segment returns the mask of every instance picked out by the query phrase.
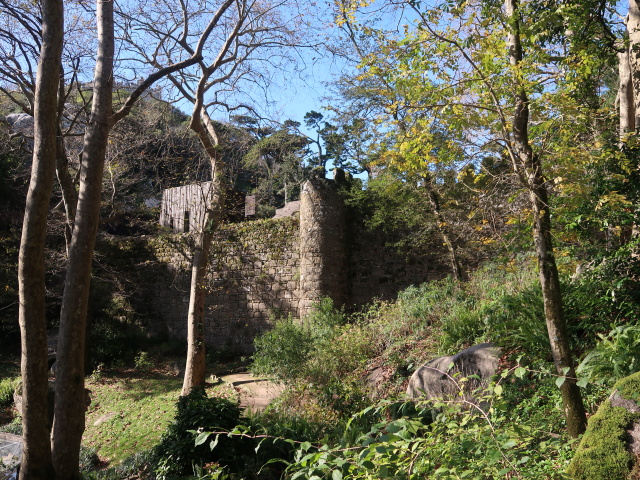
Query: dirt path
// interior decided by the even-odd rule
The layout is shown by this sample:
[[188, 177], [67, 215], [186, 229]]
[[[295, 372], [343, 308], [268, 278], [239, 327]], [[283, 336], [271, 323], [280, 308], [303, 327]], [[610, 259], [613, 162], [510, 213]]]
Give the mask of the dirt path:
[[222, 380], [232, 385], [235, 390], [240, 394], [240, 406], [247, 409], [255, 412], [264, 410], [271, 402], [276, 397], [283, 391], [283, 386], [266, 378], [255, 377], [248, 372], [243, 372], [221, 376]]

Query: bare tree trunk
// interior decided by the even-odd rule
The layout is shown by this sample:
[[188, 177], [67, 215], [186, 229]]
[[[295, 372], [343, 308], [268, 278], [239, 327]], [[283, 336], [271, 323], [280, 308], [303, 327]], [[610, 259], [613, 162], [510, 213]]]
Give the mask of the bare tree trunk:
[[[61, 189], [63, 201], [65, 209], [66, 221], [64, 232], [67, 255], [68, 257], [72, 236], [73, 224], [75, 216], [78, 197], [73, 180], [69, 171], [69, 163], [65, 145], [65, 142], [59, 120], [58, 125], [57, 152], [56, 161], [56, 175]], [[61, 120], [65, 105], [65, 87], [63, 75], [61, 77], [59, 86], [58, 103], [58, 118]]]
[[47, 348], [45, 306], [45, 261], [44, 256], [45, 238], [50, 199], [55, 171], [57, 119], [57, 96], [63, 39], [64, 10], [62, 0], [43, 0], [42, 5], [42, 42], [37, 73], [34, 113], [34, 145], [31, 177], [24, 216], [18, 266], [19, 298], [19, 319], [21, 334], [21, 359], [23, 410], [23, 430], [24, 448], [19, 479], [36, 480], [54, 478], [49, 441], [49, 419], [47, 373]]
[[[559, 278], [554, 256], [551, 232], [550, 207], [547, 190], [540, 159], [533, 151], [528, 139], [529, 107], [527, 93], [521, 85], [517, 85], [512, 132], [514, 167], [521, 178], [526, 180], [533, 213], [534, 223], [533, 236], [538, 259], [539, 277], [542, 289], [547, 328], [553, 357], [557, 372], [565, 378], [561, 388], [563, 407], [569, 435], [575, 437], [584, 432], [586, 425], [586, 415], [579, 388], [576, 383], [573, 360], [569, 344], [563, 309]], [[523, 59], [523, 55], [519, 32], [519, 20], [517, 10], [517, 0], [505, 0], [505, 6], [510, 28], [508, 39], [510, 62], [514, 68], [518, 68]]]
[[632, 82], [634, 115], [635, 120], [633, 125], [637, 128], [640, 124], [640, 33], [640, 6], [637, 0], [629, 0], [629, 9], [626, 23], [629, 36], [629, 57], [630, 73]]
[[634, 91], [633, 87], [631, 66], [629, 61], [630, 53], [628, 48], [624, 52], [618, 53], [619, 69], [619, 87], [618, 96], [620, 121], [619, 128], [619, 135], [622, 140], [626, 134], [634, 132], [636, 127], [635, 120], [635, 114]]
[[71, 242], [73, 226], [76, 211], [77, 199], [77, 195], [74, 183], [68, 168], [69, 163], [62, 133], [58, 127], [56, 163], [56, 174], [62, 193], [63, 200], [65, 208], [66, 221], [64, 233], [67, 251], [68, 255]]
[[458, 260], [457, 252], [455, 246], [451, 240], [445, 220], [441, 212], [439, 198], [431, 183], [432, 179], [428, 176], [424, 176], [424, 184], [432, 210], [436, 218], [437, 227], [449, 252], [449, 258], [454, 279], [459, 282], [463, 277], [462, 269]]
[[206, 357], [204, 331], [205, 314], [204, 310], [206, 294], [205, 280], [209, 259], [209, 253], [213, 235], [221, 220], [225, 199], [224, 193], [223, 164], [217, 148], [218, 137], [210, 119], [204, 111], [201, 102], [197, 102], [193, 114], [190, 127], [196, 134], [208, 155], [211, 164], [212, 176], [209, 191], [205, 192], [206, 203], [207, 207], [201, 231], [197, 232], [196, 241], [192, 263], [192, 276], [190, 290], [190, 302], [188, 316], [188, 348], [184, 379], [181, 395], [186, 396], [194, 387], [204, 385], [206, 377]]
[[88, 302], [91, 267], [99, 219], [102, 179], [112, 111], [113, 64], [114, 50], [113, 2], [97, 0], [98, 49], [94, 78], [92, 110], [84, 141], [81, 164], [80, 188], [67, 269], [61, 313], [57, 362], [55, 409], [52, 444], [53, 460], [58, 480], [79, 479], [79, 449], [85, 423], [84, 353], [86, 317]]

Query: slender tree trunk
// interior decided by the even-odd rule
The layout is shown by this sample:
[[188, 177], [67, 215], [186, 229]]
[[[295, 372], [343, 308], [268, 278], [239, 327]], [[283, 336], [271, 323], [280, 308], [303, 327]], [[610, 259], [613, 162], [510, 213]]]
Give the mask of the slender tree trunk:
[[[204, 326], [205, 318], [205, 303], [207, 292], [207, 288], [205, 284], [206, 275], [209, 262], [209, 253], [215, 228], [219, 223], [219, 218], [215, 210], [208, 208], [205, 215], [203, 231], [197, 232], [192, 263], [192, 274], [190, 290], [190, 301], [188, 315], [188, 347], [185, 373], [181, 395], [186, 396], [194, 387], [204, 385], [206, 378], [206, 358]], [[215, 200], [215, 195], [207, 194], [207, 199], [212, 205]]]
[[[56, 175], [61, 189], [64, 206], [65, 208], [66, 222], [64, 231], [66, 250], [68, 257], [72, 236], [73, 224], [75, 216], [78, 197], [73, 180], [69, 171], [69, 162], [66, 150], [65, 141], [58, 121], [57, 155], [56, 158]], [[61, 73], [58, 98], [58, 118], [61, 119], [65, 108], [65, 83], [63, 74]]]
[[58, 127], [56, 162], [56, 175], [61, 189], [65, 209], [66, 221], [64, 233], [65, 237], [67, 252], [67, 256], [70, 248], [74, 219], [76, 211], [77, 199], [77, 194], [73, 180], [69, 172], [69, 163], [62, 133]]
[[[75, 216], [78, 198], [73, 179], [69, 171], [69, 162], [65, 145], [65, 141], [59, 121], [58, 126], [56, 173], [61, 190], [66, 216], [65, 235], [66, 247], [68, 256], [72, 234], [73, 224]], [[65, 82], [64, 77], [61, 72], [58, 99], [58, 118], [61, 119], [65, 108]]]
[[196, 241], [192, 263], [192, 275], [190, 291], [190, 301], [188, 317], [188, 348], [184, 379], [181, 395], [186, 396], [196, 386], [204, 385], [206, 376], [206, 357], [204, 331], [205, 312], [204, 312], [206, 293], [205, 279], [209, 260], [209, 254], [212, 237], [221, 220], [225, 200], [223, 174], [223, 163], [217, 148], [218, 137], [210, 119], [202, 109], [202, 105], [200, 101], [195, 106], [190, 127], [196, 134], [208, 155], [211, 164], [212, 176], [211, 186], [206, 195], [207, 207], [203, 223], [202, 230], [196, 233]]
[[432, 211], [436, 217], [437, 227], [449, 252], [449, 258], [453, 276], [456, 281], [462, 280], [463, 274], [458, 258], [457, 251], [450, 237], [446, 222], [441, 212], [439, 198], [437, 193], [433, 188], [430, 177], [426, 176], [424, 179], [424, 184]]
[[84, 354], [86, 321], [92, 260], [99, 220], [102, 178], [112, 110], [113, 65], [114, 49], [113, 1], [97, 0], [98, 50], [94, 77], [92, 110], [84, 141], [81, 164], [81, 175], [77, 209], [70, 248], [61, 313], [57, 362], [55, 409], [52, 444], [53, 460], [58, 480], [79, 479], [79, 448], [85, 424]]
[[635, 114], [634, 91], [633, 87], [631, 66], [629, 60], [630, 53], [627, 48], [624, 52], [618, 53], [619, 69], [619, 88], [618, 95], [620, 124], [619, 125], [619, 133], [621, 140], [629, 133], [633, 133], [636, 127], [635, 120]]
[[47, 372], [47, 347], [45, 305], [45, 264], [44, 253], [47, 219], [55, 170], [57, 118], [57, 94], [63, 41], [64, 13], [62, 0], [43, 0], [42, 5], [42, 43], [37, 73], [34, 112], [34, 143], [32, 168], [23, 224], [18, 267], [19, 299], [19, 321], [21, 333], [21, 359], [23, 410], [23, 430], [24, 448], [19, 479], [36, 480], [54, 478], [49, 441], [50, 428], [49, 419]]
[[[526, 91], [521, 85], [516, 85], [515, 110], [513, 119], [512, 136], [514, 167], [521, 178], [526, 178], [534, 221], [533, 235], [537, 255], [540, 281], [542, 289], [546, 322], [555, 366], [559, 375], [565, 377], [561, 390], [564, 411], [569, 435], [575, 437], [584, 432], [586, 425], [586, 415], [579, 388], [576, 384], [574, 366], [564, 316], [559, 278], [553, 250], [551, 231], [550, 208], [547, 189], [540, 158], [534, 154], [528, 138], [529, 107]], [[518, 68], [523, 58], [522, 46], [520, 40], [517, 0], [505, 0], [505, 8], [510, 26], [508, 40], [511, 67]]]
[[637, 128], [640, 126], [640, 5], [637, 0], [629, 0], [629, 9], [626, 23], [629, 36], [629, 44], [628, 55], [633, 93], [633, 99], [634, 127]]

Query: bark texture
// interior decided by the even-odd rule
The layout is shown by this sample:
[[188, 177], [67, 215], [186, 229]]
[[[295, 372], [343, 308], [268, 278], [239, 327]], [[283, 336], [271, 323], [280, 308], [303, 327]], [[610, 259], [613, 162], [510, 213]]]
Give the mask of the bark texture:
[[113, 2], [97, 0], [98, 48], [94, 78], [92, 110], [84, 141], [81, 163], [81, 173], [77, 210], [69, 252], [64, 294], [62, 303], [57, 358], [57, 370], [52, 449], [54, 466], [58, 480], [79, 479], [79, 448], [85, 425], [84, 353], [86, 320], [92, 260], [99, 220], [102, 178], [112, 110], [113, 65], [114, 51]]
[[204, 385], [206, 377], [206, 355], [204, 334], [205, 306], [206, 292], [205, 279], [209, 261], [209, 252], [213, 236], [221, 220], [225, 200], [223, 174], [223, 163], [217, 148], [218, 136], [210, 119], [204, 111], [201, 102], [197, 102], [191, 122], [190, 127], [196, 134], [208, 155], [211, 166], [212, 180], [206, 193], [207, 206], [202, 231], [197, 232], [192, 264], [192, 276], [190, 290], [190, 301], [188, 315], [188, 346], [186, 367], [181, 395], [186, 396], [194, 387]]
[[57, 118], [57, 92], [61, 67], [61, 57], [63, 41], [64, 13], [62, 0], [43, 0], [42, 5], [42, 43], [38, 65], [34, 103], [34, 144], [32, 169], [24, 216], [18, 266], [19, 298], [19, 319], [21, 334], [21, 362], [23, 405], [23, 434], [24, 448], [19, 479], [36, 480], [54, 478], [49, 441], [49, 425], [47, 391], [47, 347], [45, 309], [45, 262], [44, 255], [45, 237], [51, 192], [55, 173]]
[[[586, 415], [580, 391], [576, 383], [573, 359], [569, 345], [558, 273], [554, 255], [551, 231], [550, 208], [547, 189], [540, 158], [535, 154], [529, 142], [528, 132], [529, 120], [529, 103], [526, 91], [520, 84], [516, 86], [511, 145], [514, 167], [519, 177], [525, 180], [531, 204], [534, 224], [533, 233], [543, 297], [547, 328], [551, 346], [552, 354], [558, 375], [565, 377], [561, 390], [563, 406], [569, 435], [576, 437], [586, 430]], [[517, 69], [522, 61], [523, 53], [519, 32], [518, 0], [505, 0], [505, 9], [509, 22], [508, 46], [511, 66]]]
[[634, 127], [640, 126], [640, 34], [640, 5], [637, 0], [629, 0], [629, 9], [627, 19], [627, 29], [629, 37], [629, 57], [628, 55], [632, 86], [633, 90], [633, 99]]
[[630, 52], [628, 48], [623, 52], [618, 53], [619, 77], [619, 84], [618, 97], [620, 122], [619, 127], [620, 138], [624, 138], [626, 134], [634, 132], [636, 127], [635, 120], [635, 114], [634, 91], [633, 86], [631, 65], [629, 61]]

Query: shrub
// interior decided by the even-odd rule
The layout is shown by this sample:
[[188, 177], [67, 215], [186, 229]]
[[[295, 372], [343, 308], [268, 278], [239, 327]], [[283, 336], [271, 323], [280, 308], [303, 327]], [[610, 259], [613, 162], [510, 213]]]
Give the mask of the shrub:
[[147, 352], [142, 351], [137, 354], [134, 360], [135, 367], [139, 372], [143, 373], [147, 373], [151, 371], [154, 367], [154, 363]]
[[141, 326], [137, 321], [138, 316], [128, 298], [122, 294], [114, 291], [114, 287], [105, 281], [97, 279], [96, 281], [92, 281], [89, 318], [91, 319], [89, 345], [89, 371], [93, 371], [100, 363], [111, 366], [118, 362], [130, 363], [140, 349], [140, 345], [148, 341], [147, 337]]
[[640, 286], [638, 282], [638, 273], [640, 269], [640, 259], [632, 253], [635, 245], [631, 244], [601, 260], [592, 262], [576, 279], [565, 283], [563, 295], [568, 326], [573, 337], [578, 340], [578, 345], [582, 350], [594, 347], [593, 340], [600, 334], [611, 330], [611, 324], [640, 324]]
[[146, 478], [141, 475], [141, 472], [148, 472], [149, 466], [152, 460], [153, 451], [148, 450], [147, 451], [139, 452], [129, 457], [119, 464], [104, 470], [93, 471], [89, 470], [84, 472], [83, 477], [86, 480], [119, 480], [127, 478]]
[[251, 368], [254, 373], [261, 375], [269, 375], [286, 382], [290, 382], [298, 378], [304, 364], [307, 360], [313, 344], [313, 336], [311, 330], [297, 322], [291, 317], [285, 319], [277, 320], [274, 328], [255, 339], [255, 352], [252, 358], [253, 362]]
[[79, 464], [80, 472], [85, 473], [89, 472], [97, 467], [100, 462], [99, 458], [96, 451], [94, 449], [81, 445], [79, 455]]
[[203, 389], [196, 388], [187, 396], [179, 398], [175, 419], [169, 426], [158, 444], [153, 450], [153, 462], [158, 480], [181, 475], [192, 474], [194, 465], [202, 466], [206, 461], [216, 461], [224, 464], [230, 462], [234, 457], [233, 445], [228, 437], [220, 435], [218, 439], [219, 446], [212, 451], [208, 444], [196, 446], [193, 432], [202, 429], [209, 431], [230, 431], [239, 423], [240, 415], [240, 409], [238, 405], [228, 400], [214, 397], [209, 398]]
[[638, 355], [640, 351], [640, 326], [634, 325], [617, 325], [606, 335], [598, 334], [600, 340], [594, 349], [588, 352], [577, 368], [576, 374], [583, 376], [586, 380], [609, 384], [634, 373], [640, 371], [640, 359]]
[[[294, 462], [290, 463], [286, 473], [292, 478], [335, 478], [369, 479], [374, 478], [563, 478], [563, 470], [572, 453], [571, 444], [559, 433], [556, 419], [538, 424], [530, 422], [525, 418], [512, 419], [512, 410], [501, 398], [502, 387], [491, 386], [482, 402], [471, 409], [458, 402], [427, 401], [405, 405], [388, 400], [352, 416], [352, 426], [363, 414], [375, 419], [354, 443], [314, 445], [308, 442], [299, 445]], [[483, 403], [487, 406], [483, 412], [478, 411]]]
[[473, 301], [468, 300], [453, 305], [449, 314], [442, 319], [440, 349], [447, 352], [485, 341], [491, 341], [504, 347], [520, 349], [545, 358], [549, 349], [549, 344], [544, 313], [544, 307], [540, 288], [537, 284], [519, 285], [518, 291], [512, 293], [500, 292], [493, 298], [480, 298]]
[[314, 305], [312, 310], [302, 321], [298, 322], [291, 317], [284, 319], [277, 320], [274, 328], [255, 339], [255, 353], [252, 358], [253, 363], [251, 368], [256, 374], [269, 375], [285, 382], [290, 383], [303, 376], [304, 366], [317, 348], [318, 343], [330, 339], [339, 332], [338, 327], [345, 324], [346, 318], [344, 311], [333, 308], [333, 301], [329, 298], [324, 298]]
[[16, 416], [11, 423], [6, 424], [0, 427], [0, 431], [11, 434], [15, 435], [22, 436], [23, 432], [22, 421], [20, 416]]
[[13, 377], [9, 378], [4, 378], [0, 380], [0, 407], [11, 405], [13, 402], [13, 394], [17, 385], [20, 381], [20, 377]]

